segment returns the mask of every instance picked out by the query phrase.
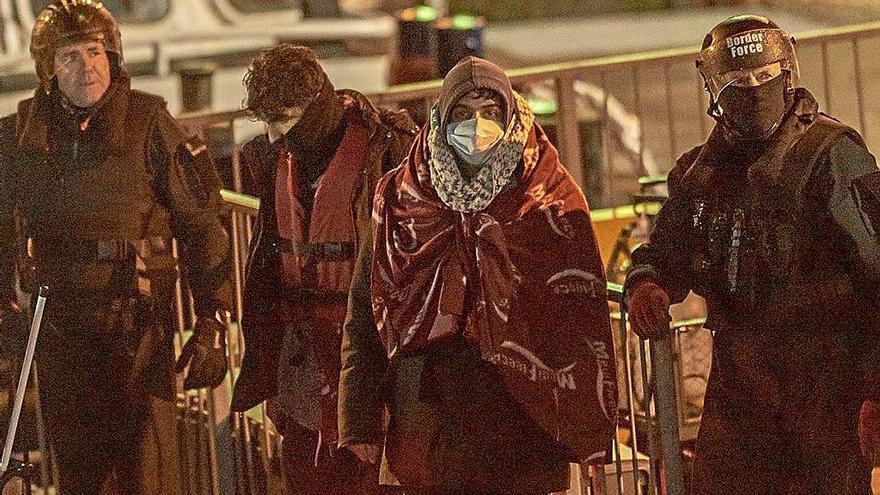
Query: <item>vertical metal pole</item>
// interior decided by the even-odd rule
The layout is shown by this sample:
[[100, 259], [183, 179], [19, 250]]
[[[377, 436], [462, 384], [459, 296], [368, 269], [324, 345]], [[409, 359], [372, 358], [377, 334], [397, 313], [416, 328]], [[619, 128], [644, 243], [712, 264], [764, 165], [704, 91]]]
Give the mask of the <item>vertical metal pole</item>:
[[41, 286], [35, 307], [35, 311], [32, 320], [24, 358], [21, 369], [12, 408], [0, 465], [0, 472], [5, 473], [8, 468], [12, 453], [21, 411], [23, 407], [27, 385], [35, 352], [46, 301], [46, 288]]
[[[234, 336], [230, 335], [230, 342], [234, 341], [236, 345], [229, 348], [236, 351], [230, 353], [228, 357], [231, 363], [230, 371], [240, 367], [242, 358], [241, 351], [244, 347], [242, 328], [243, 308], [243, 255], [241, 247], [241, 214], [237, 212], [232, 212], [233, 250], [234, 270], [236, 327]], [[236, 436], [236, 456], [239, 467], [237, 471], [241, 473], [243, 493], [258, 493], [254, 486], [254, 469], [253, 464], [250, 425], [245, 413], [233, 412], [231, 417], [234, 421]]]
[[831, 91], [831, 87], [827, 41], [823, 39], [821, 42], [821, 48], [822, 68], [824, 88], [825, 103], [825, 107], [824, 111], [828, 113], [832, 113]]
[[[241, 433], [239, 421], [239, 413], [232, 411], [228, 419], [230, 424], [232, 437], [234, 471], [235, 495], [243, 495], [247, 492], [243, 483], [244, 477], [243, 464], [241, 455], [242, 443]], [[233, 325], [231, 319], [227, 316], [224, 321], [226, 328], [227, 337], [230, 344], [228, 350], [226, 358], [228, 370], [226, 382], [229, 390], [233, 390], [235, 378], [235, 347], [231, 344], [236, 341], [238, 331], [235, 325]]]
[[271, 440], [268, 427], [269, 422], [267, 414], [267, 409], [265, 401], [261, 410], [262, 430], [263, 440], [264, 444], [260, 451], [262, 456], [263, 466], [267, 481], [270, 474], [270, 460]]
[[613, 198], [614, 180], [613, 155], [609, 145], [611, 141], [609, 138], [610, 131], [609, 127], [610, 121], [608, 109], [609, 99], [610, 98], [607, 80], [607, 71], [604, 69], [600, 69], [600, 83], [603, 97], [602, 106], [603, 120], [602, 133], [602, 137], [601, 141], [602, 145], [603, 165], [602, 169], [603, 187], [603, 207], [607, 207], [612, 205]]
[[[621, 495], [624, 491], [623, 482], [623, 463], [621, 457], [621, 451], [617, 434], [619, 428], [619, 424], [613, 439], [615, 471], [615, 488], [617, 495]], [[628, 344], [626, 337], [626, 327], [627, 313], [625, 305], [621, 301], [620, 306], [620, 319], [619, 324], [620, 332], [623, 336], [621, 343], [622, 348], [625, 356], [629, 353]], [[633, 403], [630, 401], [627, 406], [630, 423], [630, 430], [631, 434], [635, 439], [635, 429], [634, 410]], [[627, 388], [631, 388], [630, 379], [631, 381], [631, 375], [625, 364], [625, 380], [627, 383]]]
[[234, 120], [230, 119], [227, 123], [230, 127], [230, 131], [232, 163], [233, 188], [235, 192], [242, 193], [243, 185], [240, 157], [238, 146], [236, 141]]
[[[242, 226], [244, 215], [237, 211], [232, 211], [231, 221], [233, 258], [234, 267], [233, 276], [235, 295], [235, 312], [237, 327], [236, 342], [238, 349], [244, 349], [243, 332], [242, 324], [244, 305], [244, 282], [245, 266], [244, 259], [246, 248], [242, 238]], [[246, 415], [242, 413], [233, 413], [233, 418], [236, 426], [239, 447], [244, 449], [244, 457], [247, 493], [253, 494], [258, 492], [255, 486], [255, 474], [252, 451], [252, 437], [250, 424]], [[233, 186], [236, 192], [242, 192], [242, 180], [240, 154], [234, 138], [234, 124], [231, 120], [229, 125], [233, 126], [233, 158], [232, 162]], [[241, 356], [237, 356], [239, 366]], [[237, 456], [243, 455], [238, 451]]]
[[670, 163], [674, 163], [677, 158], [677, 142], [675, 132], [675, 118], [673, 104], [672, 86], [669, 61], [667, 60], [663, 65], [664, 69], [665, 89], [666, 102], [667, 120], [669, 139], [670, 159]]
[[[619, 441], [616, 437], [613, 440], [614, 452], [615, 460], [614, 458], [615, 472], [615, 485], [616, 495], [620, 495], [624, 493], [623, 476], [623, 462], [621, 458], [621, 451]], [[633, 433], [634, 435], [634, 428]]]
[[645, 175], [646, 173], [644, 162], [645, 138], [643, 115], [641, 105], [641, 101], [639, 75], [639, 68], [638, 63], [633, 63], [632, 77], [634, 96], [634, 108], [638, 122], [639, 136], [639, 148], [638, 152], [639, 158], [639, 175]]
[[670, 340], [672, 351], [674, 379], [676, 398], [676, 409], [679, 427], [685, 424], [685, 413], [683, 401], [684, 393], [683, 387], [684, 377], [681, 337], [682, 331], [687, 332], [691, 331], [689, 327], [682, 327], [673, 330], [672, 336]]
[[859, 47], [857, 37], [852, 37], [851, 43], [854, 59], [854, 73], [856, 90], [858, 114], [861, 136], [867, 141], [866, 135], [868, 130], [866, 122], [866, 118], [864, 106], [864, 89], [861, 68], [861, 53]]
[[233, 446], [235, 450], [234, 454], [235, 470], [235, 486], [236, 494], [243, 495], [250, 493], [247, 488], [246, 477], [247, 476], [243, 450], [245, 448], [241, 424], [241, 413], [233, 412], [230, 418], [231, 425], [233, 428]]
[[655, 423], [654, 412], [652, 408], [651, 391], [649, 380], [648, 358], [646, 352], [646, 342], [640, 339], [638, 341], [640, 360], [641, 374], [643, 389], [644, 408], [647, 428], [648, 428], [649, 456], [649, 493], [655, 493], [658, 471], [658, 463], [660, 456], [657, 444], [657, 436], [655, 432], [656, 427]]
[[177, 426], [178, 430], [178, 461], [180, 465], [179, 489], [181, 494], [188, 495], [191, 493], [190, 486], [190, 480], [191, 474], [189, 458], [188, 417], [188, 413], [186, 410], [185, 395], [177, 394], [176, 410], [178, 417], [178, 422]]
[[[242, 244], [242, 222], [243, 214], [233, 210], [232, 217], [232, 228], [233, 232], [232, 239], [236, 272], [235, 288], [236, 294], [236, 301], [239, 311], [237, 322], [241, 322], [241, 314], [243, 282], [245, 263], [242, 262], [243, 258], [243, 253], [247, 253], [247, 246]], [[229, 121], [228, 124], [232, 130], [232, 163], [233, 185], [235, 191], [241, 193], [243, 188], [243, 181], [239, 149], [235, 142], [234, 121]]]
[[[248, 219], [241, 212], [233, 211], [232, 216], [233, 244], [235, 307], [238, 335], [237, 343], [240, 349], [245, 349], [246, 344], [243, 338], [243, 329], [242, 325], [244, 304], [244, 280], [246, 268], [244, 261], [247, 250], [247, 243], [251, 233], [242, 234], [243, 228], [249, 228]], [[251, 424], [247, 416], [243, 413], [234, 413], [240, 434], [243, 434], [243, 444], [247, 478], [248, 493], [254, 494], [259, 492], [256, 487], [255, 471], [253, 455], [253, 439]], [[233, 186], [236, 192], [242, 192], [242, 175], [239, 149], [235, 141], [234, 122], [230, 120], [230, 125], [233, 126]], [[239, 365], [241, 364], [239, 355]]]
[[[213, 489], [214, 479], [215, 468], [211, 451], [216, 447], [214, 443], [215, 438], [213, 417], [211, 417], [210, 410], [214, 405], [212, 391], [208, 388], [203, 388], [196, 391], [195, 413], [198, 420], [197, 429], [200, 435], [204, 435], [204, 441], [198, 440], [199, 450], [200, 481], [204, 482], [205, 488], [209, 490]], [[191, 291], [187, 287], [185, 300], [188, 304], [190, 325], [194, 327], [197, 319], [194, 307], [194, 302]]]
[[[634, 384], [634, 379], [632, 373], [633, 365], [629, 350], [629, 334], [626, 323], [626, 316], [627, 312], [624, 308], [624, 304], [621, 304], [621, 315], [620, 336], [621, 340], [624, 344], [625, 353], [624, 358], [625, 380], [627, 384], [627, 399], [630, 411], [630, 420], [632, 432], [632, 450], [631, 463], [633, 471], [634, 493], [638, 493], [638, 479], [636, 475], [638, 471], [638, 463], [637, 454], [639, 450], [638, 435], [637, 436]], [[642, 393], [647, 394], [647, 390]]]
[[285, 452], [283, 447], [284, 445], [284, 441], [282, 435], [278, 434], [276, 437], [277, 441], [277, 446], [279, 458], [280, 472], [280, 477], [285, 485], [288, 478], [288, 473], [286, 465], [284, 460]]
[[242, 322], [244, 306], [244, 271], [243, 252], [241, 240], [241, 213], [233, 210], [231, 220], [233, 259], [233, 282], [235, 294], [235, 313], [237, 325], [237, 337], [236, 342], [239, 348], [244, 349]]
[[585, 178], [583, 172], [583, 166], [581, 156], [581, 148], [577, 110], [577, 96], [573, 86], [574, 77], [566, 75], [556, 78], [557, 111], [556, 115], [558, 134], [558, 146], [560, 158], [563, 164], [572, 176], [574, 180], [581, 188], [586, 189]]
[[[178, 333], [181, 339], [181, 343], [183, 343], [184, 332], [186, 328], [185, 315], [183, 304], [183, 292], [182, 283], [180, 277], [178, 276], [175, 281], [175, 314]], [[172, 255], [179, 263], [179, 248], [177, 239], [172, 239]]]
[[[184, 427], [183, 435], [181, 435], [186, 464], [190, 475], [183, 476], [184, 487], [187, 494], [199, 493], [198, 484], [199, 468], [194, 461], [193, 450], [190, 432], [190, 427], [197, 424], [197, 420], [191, 419], [191, 398], [188, 390], [182, 390], [183, 404], [183, 414], [182, 423]], [[179, 276], [175, 279], [175, 320], [177, 327], [177, 338], [179, 342], [178, 357], [185, 341], [185, 330], [186, 326], [183, 302], [183, 291], [182, 282]], [[177, 239], [172, 239], [172, 256], [179, 261], [179, 248]], [[196, 444], [195, 449], [199, 449], [200, 445]]]
[[[236, 192], [243, 192], [243, 182], [240, 157], [240, 150], [236, 142], [235, 121], [230, 119], [227, 124], [230, 126], [232, 158], [233, 187]], [[245, 237], [238, 242], [243, 242], [245, 252], [252, 234], [252, 227], [250, 219], [246, 215], [242, 215], [244, 222]], [[245, 265], [242, 262], [242, 267]]]
[[665, 477], [666, 495], [684, 495], [684, 483], [681, 459], [681, 448], [679, 436], [679, 421], [677, 411], [677, 403], [673, 365], [672, 343], [669, 337], [659, 340], [651, 341], [651, 355], [656, 386], [655, 400], [661, 447], [663, 465]]
[[205, 435], [204, 420], [201, 406], [203, 395], [202, 390], [195, 390], [191, 404], [191, 412], [194, 422], [195, 441], [196, 447], [195, 452], [196, 464], [196, 485], [197, 493], [202, 494], [210, 491], [210, 481], [205, 479], [205, 474], [210, 468], [205, 460], [206, 440]]
[[214, 495], [221, 495], [220, 482], [220, 471], [218, 459], [216, 436], [217, 431], [216, 427], [217, 423], [217, 416], [214, 390], [209, 388], [206, 390], [208, 407], [208, 443], [212, 493]]
[[[245, 260], [247, 249], [247, 241], [243, 239], [242, 224], [245, 219], [245, 215], [233, 209], [231, 216], [231, 224], [232, 236], [231, 240], [233, 252], [233, 280], [235, 295], [235, 313], [238, 332], [236, 342], [240, 349], [244, 349], [242, 322], [243, 318], [244, 302]], [[232, 166], [234, 187], [237, 192], [242, 192], [242, 182], [240, 156], [239, 151], [234, 142], [234, 130], [233, 132], [233, 159]], [[232, 120], [229, 125], [233, 125]]]
[[255, 481], [256, 470], [254, 466], [253, 451], [253, 438], [250, 421], [246, 415], [242, 414], [241, 416], [246, 448], [245, 457], [247, 469], [249, 489], [249, 493], [253, 494], [260, 493], [256, 488]]

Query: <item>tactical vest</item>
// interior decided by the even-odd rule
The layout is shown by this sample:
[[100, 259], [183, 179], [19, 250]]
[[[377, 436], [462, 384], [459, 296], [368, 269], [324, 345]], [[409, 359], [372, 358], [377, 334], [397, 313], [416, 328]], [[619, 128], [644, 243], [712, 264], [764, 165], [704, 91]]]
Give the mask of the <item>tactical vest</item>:
[[827, 286], [831, 292], [838, 293], [846, 277], [843, 267], [832, 262], [816, 263], [820, 259], [835, 260], [835, 253], [822, 250], [822, 236], [828, 234], [818, 227], [821, 216], [817, 210], [821, 192], [809, 187], [819, 159], [831, 143], [846, 135], [861, 143], [861, 139], [856, 131], [820, 113], [806, 129], [791, 131], [749, 167], [715, 167], [701, 163], [699, 156], [682, 179], [683, 197], [690, 202], [693, 241], [691, 267], [697, 285], [693, 290], [708, 299], [710, 306], [722, 311], [709, 311], [731, 315], [753, 315], [764, 308], [780, 309], [780, 305], [809, 304], [803, 298], [813, 297]]
[[[49, 101], [27, 100], [21, 103], [16, 118], [16, 139], [12, 149], [12, 185], [22, 220], [22, 235], [29, 239], [27, 256], [36, 266], [36, 283], [49, 283], [62, 290], [115, 292], [135, 290], [135, 253], [139, 248], [134, 244], [129, 251], [126, 241], [171, 238], [169, 214], [157, 197], [154, 188], [155, 174], [148, 161], [155, 118], [164, 107], [164, 101], [159, 97], [120, 87], [85, 130], [56, 126]], [[122, 264], [101, 261], [132, 261]]]

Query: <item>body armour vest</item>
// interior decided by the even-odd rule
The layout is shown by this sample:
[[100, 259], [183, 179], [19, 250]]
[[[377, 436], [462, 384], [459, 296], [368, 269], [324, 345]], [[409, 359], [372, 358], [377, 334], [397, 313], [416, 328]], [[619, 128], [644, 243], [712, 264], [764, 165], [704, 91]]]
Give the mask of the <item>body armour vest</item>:
[[134, 280], [126, 275], [120, 280], [119, 266], [82, 260], [72, 262], [60, 255], [70, 251], [64, 245], [110, 239], [133, 240], [171, 236], [169, 215], [154, 189], [155, 174], [150, 165], [151, 132], [157, 115], [164, 107], [164, 101], [158, 97], [128, 89], [127, 85], [120, 85], [83, 129], [49, 96], [21, 102], [16, 117], [16, 138], [13, 148], [12, 185], [22, 220], [22, 232], [36, 245], [37, 280], [62, 289], [117, 290]]
[[824, 284], [834, 286], [847, 276], [844, 253], [827, 252], [829, 229], [823, 227], [824, 216], [817, 210], [821, 203], [821, 190], [809, 187], [818, 161], [830, 144], [845, 134], [861, 144], [861, 139], [855, 131], [820, 113], [807, 123], [793, 116], [763, 153], [749, 165], [732, 163], [711, 146], [712, 136], [681, 179], [682, 199], [688, 203], [691, 219], [691, 271], [696, 282], [695, 291], [709, 300], [710, 314], [751, 315], [769, 308], [779, 309], [787, 305], [803, 305], [808, 294]]

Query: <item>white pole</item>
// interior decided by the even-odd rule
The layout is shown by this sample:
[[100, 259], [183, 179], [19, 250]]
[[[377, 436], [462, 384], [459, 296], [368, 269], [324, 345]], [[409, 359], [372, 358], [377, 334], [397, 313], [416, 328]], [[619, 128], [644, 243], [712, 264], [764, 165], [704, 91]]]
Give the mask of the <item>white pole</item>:
[[6, 473], [10, 461], [19, 419], [25, 396], [26, 389], [37, 341], [46, 300], [46, 287], [40, 287], [34, 315], [32, 322], [25, 355], [21, 370], [10, 422], [0, 464], [0, 473]]

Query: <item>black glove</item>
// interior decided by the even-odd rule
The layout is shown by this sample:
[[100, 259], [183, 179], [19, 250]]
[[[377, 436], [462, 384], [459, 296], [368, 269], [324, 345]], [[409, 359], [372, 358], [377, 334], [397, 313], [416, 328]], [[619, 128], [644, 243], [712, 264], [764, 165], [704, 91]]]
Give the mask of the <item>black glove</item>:
[[206, 387], [215, 387], [223, 381], [227, 372], [225, 325], [216, 318], [206, 317], [199, 317], [196, 322], [193, 334], [183, 347], [181, 354], [176, 364], [176, 371], [180, 374], [189, 364], [189, 369], [184, 380], [184, 389], [196, 389]]

